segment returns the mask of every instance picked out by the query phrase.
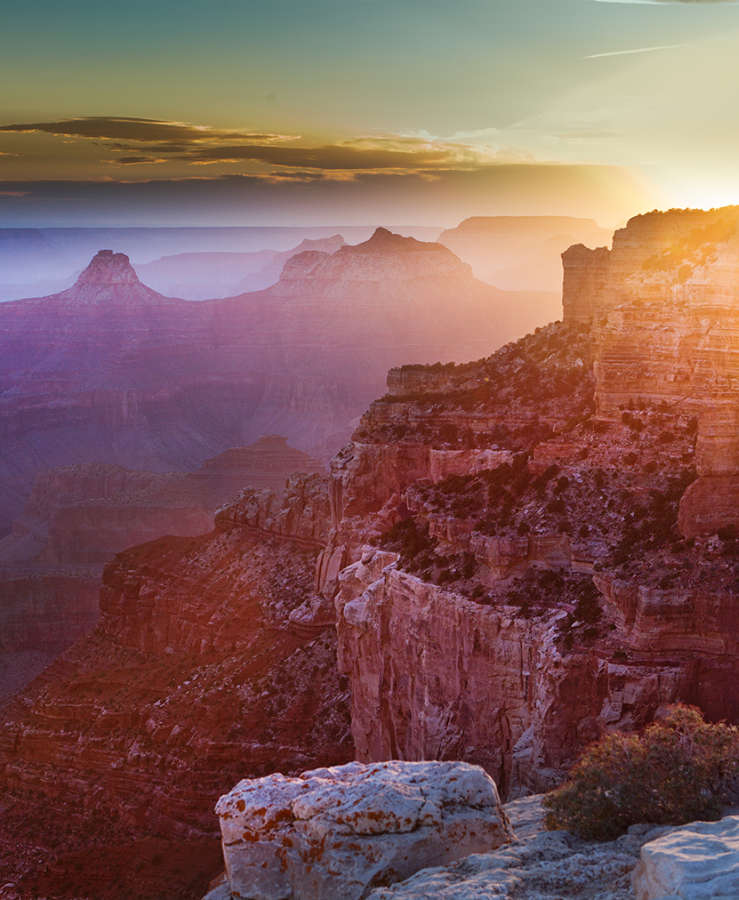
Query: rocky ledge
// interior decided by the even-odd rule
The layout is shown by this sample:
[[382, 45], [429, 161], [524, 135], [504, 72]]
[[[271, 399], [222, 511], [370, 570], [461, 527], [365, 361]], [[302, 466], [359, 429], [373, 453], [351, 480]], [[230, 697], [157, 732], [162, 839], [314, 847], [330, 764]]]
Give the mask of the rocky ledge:
[[486, 900], [493, 897], [514, 900], [592, 900], [698, 900], [733, 900], [739, 894], [739, 816], [728, 816], [718, 822], [696, 822], [680, 827], [635, 825], [615, 841], [586, 841], [566, 831], [547, 831], [541, 794], [500, 805], [494, 783], [478, 768], [457, 762], [393, 762], [364, 766], [356, 764], [307, 772], [295, 779], [277, 775], [241, 782], [218, 802], [227, 871], [203, 900], [230, 900], [241, 896], [259, 900]]

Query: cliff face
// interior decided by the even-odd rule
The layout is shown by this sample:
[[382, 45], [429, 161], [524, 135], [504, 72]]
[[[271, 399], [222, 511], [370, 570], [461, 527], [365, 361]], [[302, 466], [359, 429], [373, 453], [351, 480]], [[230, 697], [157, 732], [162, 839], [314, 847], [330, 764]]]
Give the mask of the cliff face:
[[[369, 406], [350, 442], [333, 460], [327, 485], [319, 476], [291, 479], [283, 495], [252, 489], [218, 514], [216, 531], [206, 537], [161, 540], [121, 554], [106, 571], [100, 626], [33, 685], [12, 707], [0, 746], [0, 784], [14, 805], [5, 817], [7, 847], [14, 829], [23, 839], [15, 853], [21, 873], [45, 837], [31, 833], [33, 794], [70, 824], [52, 862], [68, 874], [73, 848], [95, 845], [83, 832], [113, 808], [119, 820], [97, 840], [107, 853], [146, 834], [195, 840], [210, 832], [213, 799], [238, 778], [279, 769], [283, 772], [357, 755], [360, 760], [458, 758], [484, 765], [507, 796], [554, 785], [586, 744], [611, 729], [635, 729], [652, 720], [662, 705], [679, 700], [700, 705], [710, 718], [737, 720], [739, 553], [737, 506], [731, 501], [735, 404], [733, 300], [727, 300], [720, 270], [704, 282], [716, 286], [715, 303], [706, 287], [700, 334], [729, 334], [726, 344], [701, 344], [690, 304], [665, 306], [665, 293], [601, 301], [612, 251], [601, 251], [595, 278], [582, 266], [580, 285], [597, 285], [598, 297], [566, 296], [565, 318], [472, 363], [393, 368], [386, 395]], [[663, 382], [680, 369], [681, 355], [668, 367], [668, 323], [692, 362], [684, 401], [667, 401]], [[639, 242], [661, 231], [650, 219], [619, 239], [627, 260], [652, 258]], [[336, 265], [320, 256], [293, 260], [296, 267]], [[32, 897], [41, 890], [28, 873], [22, 882]], [[614, 363], [615, 334], [628, 359]], [[632, 275], [613, 275], [619, 293]]]
[[585, 744], [610, 728], [633, 728], [648, 722], [662, 704], [677, 700], [698, 703], [712, 716], [736, 719], [737, 625], [733, 611], [739, 586], [735, 539], [682, 540], [678, 528], [679, 503], [687, 486], [695, 480], [695, 420], [678, 409], [649, 406], [611, 422], [595, 415], [597, 384], [592, 368], [599, 346], [589, 329], [563, 324], [550, 326], [480, 362], [456, 367], [409, 367], [389, 374], [390, 393], [369, 408], [352, 443], [332, 464], [333, 531], [326, 556], [341, 547], [352, 565], [340, 572], [336, 604], [341, 666], [352, 684], [352, 726], [359, 759], [459, 757], [485, 765], [505, 792], [552, 786]]
[[458, 757], [481, 763], [506, 791], [550, 786], [585, 744], [609, 728], [634, 728], [649, 721], [661, 704], [677, 700], [698, 703], [712, 717], [736, 720], [737, 576], [737, 443], [739, 304], [733, 285], [735, 211], [640, 216], [614, 237], [613, 250], [574, 247], [565, 254], [564, 323], [544, 329], [474, 365], [399, 368], [388, 375], [389, 393], [366, 413], [352, 443], [332, 462], [333, 533], [327, 555], [341, 547], [352, 565], [341, 572], [336, 602], [341, 667], [351, 678], [353, 732], [360, 759]]
[[[5, 797], [0, 837], [4, 880], [18, 879], [25, 895], [120, 897], [194, 896], [216, 872], [218, 859], [213, 799], [245, 773], [258, 775], [346, 761], [351, 756], [346, 689], [340, 685], [335, 662], [336, 639], [331, 627], [294, 628], [289, 614], [312, 597], [317, 542], [302, 539], [308, 519], [319, 529], [322, 479], [292, 480], [284, 501], [272, 500], [272, 517], [283, 524], [281, 534], [249, 525], [245, 509], [269, 493], [252, 492], [219, 516], [217, 530], [199, 538], [164, 538], [119, 554], [104, 572], [98, 628], [59, 659], [7, 709], [0, 746], [0, 779]], [[173, 848], [177, 841], [202, 848], [189, 860]], [[283, 502], [293, 517], [289, 522], [278, 515]], [[156, 855], [146, 849], [152, 841], [160, 846]], [[301, 517], [296, 510], [301, 497], [305, 508]], [[43, 852], [43, 866], [34, 861]]]
[[626, 406], [642, 403], [663, 403], [698, 417], [697, 469], [701, 477], [688, 494], [681, 514], [681, 532], [689, 537], [731, 524], [739, 492], [739, 271], [739, 209], [735, 207], [710, 211], [676, 211], [638, 216], [614, 235], [612, 250], [572, 247], [563, 256], [565, 273], [563, 301], [565, 321], [592, 326], [595, 338], [596, 405], [600, 416], [617, 418]]

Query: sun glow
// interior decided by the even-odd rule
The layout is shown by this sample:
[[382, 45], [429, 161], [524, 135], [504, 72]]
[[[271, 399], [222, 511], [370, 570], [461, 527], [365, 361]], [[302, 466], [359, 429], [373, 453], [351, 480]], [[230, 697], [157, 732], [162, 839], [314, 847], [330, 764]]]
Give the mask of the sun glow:
[[675, 207], [709, 209], [739, 204], [739, 177], [733, 174], [715, 173], [710, 177], [706, 177], [704, 172], [700, 177], [672, 174], [658, 180], [668, 204]]

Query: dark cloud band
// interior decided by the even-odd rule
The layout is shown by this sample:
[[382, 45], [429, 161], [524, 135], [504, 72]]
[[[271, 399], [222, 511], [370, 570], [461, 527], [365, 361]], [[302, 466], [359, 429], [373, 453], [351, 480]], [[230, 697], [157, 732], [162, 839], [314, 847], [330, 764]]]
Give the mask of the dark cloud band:
[[0, 132], [27, 133], [46, 133], [60, 136], [146, 142], [159, 141], [176, 141], [251, 140], [263, 142], [281, 138], [281, 136], [267, 133], [250, 133], [215, 130], [177, 122], [169, 122], [133, 117], [102, 117], [83, 117], [49, 122], [15, 123], [0, 126]]
[[109, 162], [130, 166], [160, 162], [164, 159], [191, 165], [209, 165], [245, 162], [261, 163], [282, 168], [295, 168], [333, 171], [350, 170], [425, 170], [454, 165], [459, 162], [459, 154], [450, 147], [434, 148], [422, 141], [406, 138], [345, 141], [340, 143], [311, 147], [296, 145], [296, 139], [268, 133], [234, 132], [194, 126], [190, 124], [123, 117], [86, 117], [59, 121], [9, 124], [0, 126], [0, 133], [45, 134], [106, 142], [106, 148], [121, 154]]

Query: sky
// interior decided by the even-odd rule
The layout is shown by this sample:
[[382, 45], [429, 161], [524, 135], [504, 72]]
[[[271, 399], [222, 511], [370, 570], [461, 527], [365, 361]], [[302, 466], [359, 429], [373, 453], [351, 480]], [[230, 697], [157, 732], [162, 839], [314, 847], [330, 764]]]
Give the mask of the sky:
[[739, 4], [726, 0], [297, 0], [129, 0], [124, 6], [79, 0], [5, 0], [0, 43], [0, 226], [58, 224], [274, 224], [385, 221], [449, 225], [468, 215], [556, 213], [593, 216], [605, 225], [618, 224], [631, 214], [658, 206], [710, 206], [739, 201], [738, 109]]

